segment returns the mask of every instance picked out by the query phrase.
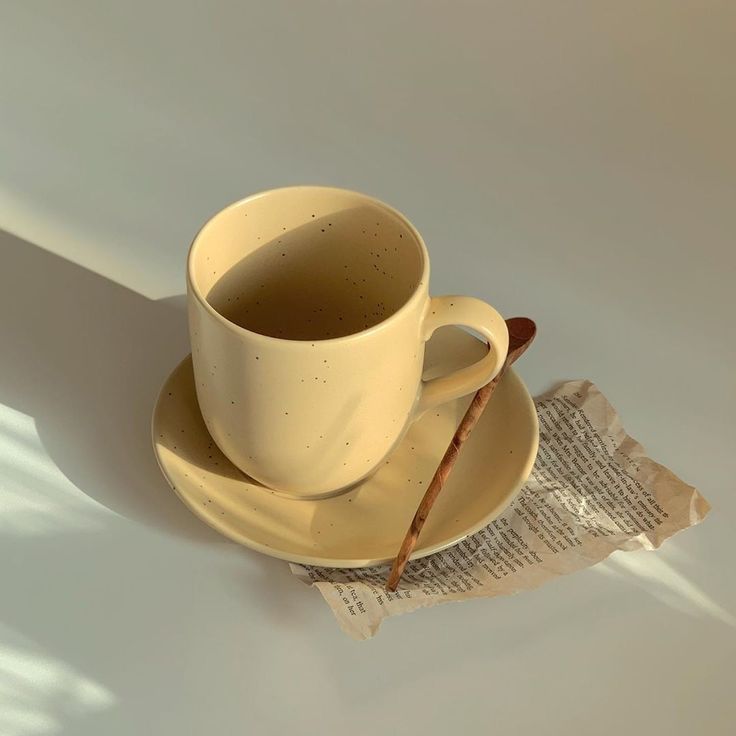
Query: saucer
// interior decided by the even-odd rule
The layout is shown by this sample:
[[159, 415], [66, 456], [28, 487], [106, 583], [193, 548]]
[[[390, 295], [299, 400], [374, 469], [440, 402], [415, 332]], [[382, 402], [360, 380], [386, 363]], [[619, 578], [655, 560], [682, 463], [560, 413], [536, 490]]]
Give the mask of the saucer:
[[[412, 425], [402, 441], [375, 474], [340, 495], [320, 500], [296, 500], [284, 497], [246, 477], [221, 452], [208, 433], [197, 403], [190, 355], [171, 374], [161, 390], [153, 415], [152, 432], [154, 449], [161, 470], [175, 492], [196, 516], [230, 539], [265, 554], [290, 561], [317, 566], [351, 568], [385, 564], [393, 560], [420, 501], [472, 397], [466, 397], [429, 411]], [[538, 448], [538, 425], [534, 403], [520, 378], [510, 369], [501, 381], [463, 450], [423, 529], [412, 560], [445, 549], [485, 526], [508, 506], [531, 471]], [[487, 349], [484, 344], [459, 328], [452, 327], [439, 330], [427, 345], [425, 378], [443, 374], [476, 361]]]

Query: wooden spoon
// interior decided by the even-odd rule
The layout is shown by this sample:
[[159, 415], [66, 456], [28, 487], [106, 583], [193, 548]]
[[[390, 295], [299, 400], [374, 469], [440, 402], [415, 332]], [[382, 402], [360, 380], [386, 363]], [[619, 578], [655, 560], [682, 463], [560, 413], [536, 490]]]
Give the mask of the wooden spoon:
[[506, 320], [509, 336], [509, 345], [507, 357], [499, 374], [489, 383], [477, 391], [449, 445], [416, 512], [392, 567], [386, 586], [389, 591], [395, 591], [424, 524], [457, 459], [462, 446], [472, 432], [496, 387], [503, 376], [506, 369], [524, 353], [534, 339], [536, 332], [536, 325], [530, 318], [517, 317]]

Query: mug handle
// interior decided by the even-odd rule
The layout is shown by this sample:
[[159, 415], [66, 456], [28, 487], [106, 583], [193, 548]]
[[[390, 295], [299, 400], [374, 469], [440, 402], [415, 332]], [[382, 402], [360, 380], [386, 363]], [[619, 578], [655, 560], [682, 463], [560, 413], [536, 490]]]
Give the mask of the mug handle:
[[457, 370], [447, 375], [423, 381], [415, 412], [415, 418], [431, 408], [474, 392], [491, 381], [501, 370], [507, 355], [509, 339], [507, 327], [503, 318], [493, 307], [478, 299], [465, 296], [442, 296], [431, 298], [426, 313], [422, 329], [422, 339], [426, 342], [438, 327], [449, 325], [462, 325], [476, 330], [486, 338], [490, 349], [484, 357], [469, 366]]

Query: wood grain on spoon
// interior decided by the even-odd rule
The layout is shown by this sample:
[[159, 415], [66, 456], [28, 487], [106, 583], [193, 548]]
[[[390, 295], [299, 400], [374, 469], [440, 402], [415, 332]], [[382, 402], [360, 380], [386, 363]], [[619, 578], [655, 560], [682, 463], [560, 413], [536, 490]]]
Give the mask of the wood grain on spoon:
[[536, 325], [530, 318], [517, 317], [506, 320], [509, 336], [509, 347], [507, 357], [499, 374], [489, 383], [477, 391], [449, 445], [416, 512], [392, 567], [386, 586], [389, 591], [395, 591], [409, 558], [413, 551], [423, 526], [458, 457], [460, 449], [471, 433], [505, 371], [513, 363], [524, 353], [534, 339], [536, 332]]

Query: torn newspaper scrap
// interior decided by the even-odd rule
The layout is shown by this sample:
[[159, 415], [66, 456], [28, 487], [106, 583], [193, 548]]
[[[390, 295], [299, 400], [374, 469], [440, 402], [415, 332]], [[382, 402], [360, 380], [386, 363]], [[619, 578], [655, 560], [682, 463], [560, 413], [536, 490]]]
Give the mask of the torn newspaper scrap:
[[384, 618], [438, 603], [509, 594], [538, 587], [549, 579], [596, 564], [617, 550], [654, 549], [675, 533], [700, 522], [710, 510], [707, 501], [693, 488], [647, 456], [642, 446], [625, 433], [616, 411], [594, 385], [587, 381], [571, 381], [536, 399], [540, 430], [540, 445], [535, 467], [514, 503], [488, 526], [449, 549], [409, 563], [396, 593], [388, 593], [384, 586], [390, 568], [333, 569], [291, 564], [292, 572], [301, 580], [317, 587], [331, 608], [343, 630], [357, 639], [373, 637]]

